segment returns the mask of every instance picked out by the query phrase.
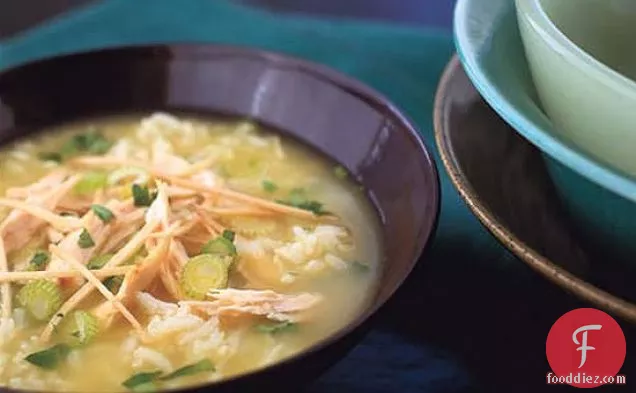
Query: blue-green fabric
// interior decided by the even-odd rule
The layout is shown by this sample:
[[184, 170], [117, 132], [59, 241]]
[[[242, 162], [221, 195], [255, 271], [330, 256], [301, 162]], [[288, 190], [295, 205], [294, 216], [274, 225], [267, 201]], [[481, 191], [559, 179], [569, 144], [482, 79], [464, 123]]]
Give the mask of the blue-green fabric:
[[[61, 17], [10, 40], [0, 43], [0, 67], [4, 68], [41, 57], [84, 49], [130, 44], [165, 42], [214, 42], [253, 46], [288, 54], [329, 65], [366, 83], [385, 94], [416, 123], [437, 161], [442, 187], [442, 211], [435, 241], [403, 290], [391, 305], [377, 329], [351, 354], [314, 386], [315, 392], [458, 392], [465, 388], [475, 391], [478, 382], [486, 378], [479, 368], [485, 365], [481, 357], [492, 356], [492, 367], [507, 367], [507, 345], [498, 342], [503, 335], [483, 322], [489, 321], [500, 328], [507, 323], [525, 325], [534, 321], [534, 316], [527, 316], [527, 303], [518, 308], [503, 304], [527, 302], [525, 291], [537, 283], [535, 276], [531, 274], [484, 230], [463, 203], [449, 181], [435, 148], [432, 126], [432, 116], [434, 95], [441, 73], [454, 51], [451, 37], [442, 32], [347, 20], [322, 20], [278, 15], [224, 1], [198, 0], [114, 0], [100, 3]], [[543, 359], [542, 347], [535, 345], [538, 349], [531, 354], [536, 363]], [[545, 333], [544, 324], [535, 331], [537, 343], [541, 343]], [[498, 322], [488, 318], [505, 318]]]
[[[442, 32], [366, 23], [348, 20], [328, 21], [315, 19], [283, 16], [225, 1], [188, 0], [181, 2], [170, 0], [114, 0], [103, 2], [53, 21], [42, 27], [0, 44], [0, 67], [8, 67], [41, 57], [92, 48], [159, 42], [214, 42], [257, 47], [289, 54], [329, 65], [366, 83], [385, 94], [413, 119], [427, 139], [429, 148], [435, 150], [432, 134], [432, 107], [434, 94], [441, 73], [454, 51], [451, 38]], [[442, 176], [444, 207], [441, 219], [442, 238], [447, 233], [466, 247], [477, 249], [490, 248], [494, 253], [495, 260], [507, 257], [470, 215], [451, 186], [447, 177]]]

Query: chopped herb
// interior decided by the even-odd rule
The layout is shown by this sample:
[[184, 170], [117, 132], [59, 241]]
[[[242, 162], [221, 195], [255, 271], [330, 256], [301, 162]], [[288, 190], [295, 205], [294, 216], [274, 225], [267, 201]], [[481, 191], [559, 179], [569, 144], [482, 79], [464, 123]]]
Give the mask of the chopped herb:
[[84, 228], [81, 233], [80, 232], [79, 238], [77, 243], [79, 247], [84, 249], [92, 247], [95, 245], [94, 241], [91, 236], [89, 232]]
[[44, 251], [37, 251], [33, 256], [29, 262], [28, 267], [28, 271], [37, 271], [42, 270], [46, 267], [50, 260], [50, 254]]
[[87, 172], [77, 183], [74, 187], [75, 193], [82, 195], [86, 195], [91, 194], [100, 189], [106, 187], [108, 180], [108, 175], [104, 172], [100, 172], [95, 171], [91, 172]]
[[271, 193], [277, 191], [278, 187], [276, 184], [271, 181], [267, 180], [265, 180], [262, 182], [262, 186], [265, 191]]
[[143, 393], [156, 392], [159, 390], [159, 386], [153, 381], [154, 382], [150, 382], [138, 385], [135, 388], [131, 389], [133, 392], [138, 393]]
[[104, 136], [93, 129], [91, 129], [86, 133], [73, 136], [66, 144], [63, 148], [63, 151], [68, 152], [88, 152], [94, 154], [103, 154], [107, 152], [113, 144], [104, 138]]
[[323, 204], [319, 202], [315, 201], [307, 201], [300, 203], [294, 203], [290, 201], [277, 200], [276, 202], [282, 204], [286, 205], [304, 210], [310, 211], [316, 215], [324, 215], [329, 213], [323, 209]]
[[111, 210], [102, 205], [94, 204], [92, 206], [91, 204], [91, 209], [98, 218], [105, 223], [107, 223], [114, 219], [115, 217]]
[[370, 270], [370, 266], [364, 263], [358, 262], [359, 261], [355, 261], [351, 263], [351, 266], [355, 269], [362, 272], [366, 272]]
[[196, 363], [182, 367], [169, 374], [159, 379], [164, 380], [169, 380], [181, 377], [194, 375], [202, 372], [211, 371], [215, 371], [215, 368], [211, 361], [207, 359], [205, 359]]
[[75, 135], [63, 145], [59, 152], [45, 152], [38, 154], [39, 158], [46, 161], [50, 161], [61, 162], [80, 153], [103, 154], [107, 152], [111, 147], [112, 143], [105, 139], [103, 135], [92, 129], [87, 132], [87, 133]]
[[36, 352], [27, 356], [25, 360], [30, 363], [43, 369], [52, 370], [56, 368], [60, 363], [64, 361], [70, 352], [71, 348], [65, 344], [59, 344], [42, 351]]
[[61, 154], [60, 153], [50, 152], [42, 152], [38, 154], [38, 158], [43, 161], [50, 161], [54, 162], [61, 163], [63, 159]]
[[297, 325], [294, 322], [286, 321], [281, 323], [271, 324], [260, 324], [255, 326], [256, 330], [262, 333], [266, 333], [273, 334], [282, 332], [287, 331], [294, 331], [297, 329]]
[[230, 241], [231, 242], [233, 242], [235, 238], [235, 234], [233, 231], [229, 230], [224, 230], [222, 234], [222, 237]]
[[161, 371], [146, 372], [142, 372], [134, 375], [121, 384], [134, 392], [153, 392], [159, 389], [158, 381], [166, 381], [182, 377], [191, 376], [203, 372], [216, 370], [214, 366], [210, 360], [205, 359], [193, 364], [184, 366], [167, 375], [163, 376]]
[[334, 169], [334, 173], [337, 178], [342, 179], [342, 180], [347, 178], [348, 174], [346, 169], [343, 167], [339, 165], [337, 165]]
[[304, 202], [295, 206], [301, 209], [310, 211], [317, 215], [323, 215], [328, 213], [323, 209], [323, 204], [319, 202], [315, 201], [308, 201]]
[[237, 256], [237, 251], [235, 246], [233, 242], [235, 238], [235, 232], [228, 230], [224, 230], [221, 236], [209, 241], [203, 245], [201, 250], [201, 254], [208, 254], [217, 255], [223, 257], [231, 257], [230, 261]]
[[104, 265], [110, 261], [114, 254], [104, 254], [102, 255], [96, 256], [90, 259], [86, 266], [89, 270], [96, 270], [101, 269]]
[[109, 289], [112, 293], [117, 293], [119, 290], [123, 282], [123, 276], [113, 276], [106, 278], [103, 282], [104, 286]]
[[125, 387], [134, 390], [142, 385], [148, 384], [153, 382], [163, 373], [160, 371], [153, 372], [144, 372], [138, 373], [134, 375], [121, 384]]
[[134, 201], [135, 206], [141, 207], [142, 206], [150, 206], [152, 202], [156, 199], [157, 194], [156, 192], [151, 195], [151, 194], [147, 186], [141, 186], [137, 184], [132, 184], [132, 193]]
[[310, 200], [306, 197], [304, 189], [299, 188], [295, 188], [290, 191], [288, 200], [278, 200], [275, 202], [282, 204], [313, 212], [316, 215], [323, 215], [329, 213], [323, 209], [323, 204], [319, 202]]

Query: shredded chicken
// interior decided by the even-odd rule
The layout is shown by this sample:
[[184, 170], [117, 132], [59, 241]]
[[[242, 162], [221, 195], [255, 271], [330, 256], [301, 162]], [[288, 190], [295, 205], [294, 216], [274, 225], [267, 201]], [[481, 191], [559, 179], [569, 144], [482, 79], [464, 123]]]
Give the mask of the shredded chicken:
[[[74, 269], [81, 273], [89, 283], [93, 285], [105, 298], [109, 300], [109, 304], [120, 312], [143, 337], [144, 333], [141, 325], [128, 309], [122, 304], [121, 300], [118, 296], [114, 296], [93, 274], [80, 262], [60, 248], [56, 246], [51, 247], [53, 253], [57, 256], [67, 261], [71, 266]], [[127, 276], [131, 275], [133, 272], [129, 272]]]
[[168, 251], [170, 239], [166, 238], [159, 242], [159, 245], [151, 251], [150, 255], [126, 275], [119, 291], [114, 299], [104, 303], [97, 307], [94, 312], [97, 318], [103, 321], [103, 325], [107, 327], [112, 323], [113, 319], [114, 313], [123, 311], [118, 305], [120, 304], [127, 305], [134, 300], [134, 295], [148, 287], [155, 278]]
[[60, 169], [52, 172], [35, 182], [25, 187], [17, 187], [9, 188], [6, 193], [8, 198], [22, 199], [26, 199], [30, 197], [41, 198], [42, 195], [48, 193], [53, 188], [63, 183], [68, 176], [68, 171], [64, 169]]
[[[165, 196], [158, 196], [148, 209], [145, 216], [146, 223], [130, 240], [126, 245], [119, 250], [113, 256], [104, 266], [104, 268], [110, 268], [119, 266], [129, 259], [142, 247], [149, 236], [162, 225], [162, 214], [165, 214], [165, 205], [167, 198]], [[85, 283], [63, 304], [51, 321], [48, 323], [41, 336], [41, 340], [45, 342], [49, 340], [55, 328], [61, 321], [63, 316], [74, 309], [89, 295], [90, 295], [95, 287], [90, 283]], [[163, 192], [159, 191], [160, 195]]]
[[65, 232], [79, 227], [79, 221], [72, 217], [61, 217], [51, 212], [62, 198], [72, 189], [79, 179], [79, 176], [73, 176], [54, 187], [52, 183], [58, 176], [46, 179], [46, 184], [50, 184], [51, 189], [42, 195], [31, 195], [32, 190], [27, 189], [27, 197], [25, 201], [9, 199], [3, 199], [0, 205], [14, 209], [0, 225], [0, 236], [4, 238], [5, 250], [8, 253], [25, 246], [28, 242], [47, 222], [57, 229]]
[[209, 301], [182, 301], [180, 304], [189, 306], [196, 310], [204, 311], [210, 315], [233, 316], [248, 314], [265, 317], [269, 319], [283, 321], [298, 321], [304, 316], [296, 314], [306, 311], [318, 305], [322, 300], [322, 296], [317, 294], [305, 293], [291, 295], [287, 294], [281, 294], [271, 290], [254, 290], [230, 288], [212, 291], [207, 295], [213, 300]]
[[[95, 250], [100, 248], [101, 245], [106, 242], [112, 231], [112, 224], [114, 221], [107, 223], [102, 221], [94, 212], [90, 211], [82, 218], [83, 227], [70, 233], [60, 241], [59, 248], [65, 253], [84, 265], [95, 255]], [[111, 211], [112, 211], [116, 220], [118, 216], [132, 211], [134, 207], [131, 202], [124, 202], [114, 201], [105, 205]], [[60, 271], [69, 270], [68, 261], [54, 257], [48, 266], [48, 270], [53, 271]], [[83, 280], [79, 277], [71, 277], [58, 280], [60, 284], [67, 289], [76, 289], [82, 284]], [[95, 243], [95, 246], [84, 248], [80, 246], [79, 241], [81, 235], [84, 231], [88, 232]]]

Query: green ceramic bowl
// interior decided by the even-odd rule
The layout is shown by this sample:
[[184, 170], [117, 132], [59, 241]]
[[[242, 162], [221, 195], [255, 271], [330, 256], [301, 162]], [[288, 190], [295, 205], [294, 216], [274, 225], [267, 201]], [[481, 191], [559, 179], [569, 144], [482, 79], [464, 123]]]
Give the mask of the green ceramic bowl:
[[636, 66], [636, 52], [633, 40], [636, 35], [636, 0], [515, 0], [521, 35], [533, 79], [543, 108], [554, 124], [553, 130], [599, 160], [636, 178]]
[[[454, 34], [459, 57], [466, 72], [479, 92], [494, 110], [521, 135], [541, 151], [546, 165], [560, 198], [569, 212], [584, 246], [592, 253], [599, 253], [607, 263], [607, 270], [629, 271], [625, 267], [636, 268], [636, 180], [595, 158], [556, 130], [559, 123], [546, 114], [537, 93], [524, 51], [519, 24], [531, 22], [523, 17], [517, 19], [517, 11], [513, 0], [458, 0], [454, 20]], [[573, 74], [588, 66], [569, 66], [563, 55], [555, 52], [553, 56], [562, 58], [561, 63], [554, 61], [562, 72], [561, 79], [566, 79], [568, 72]], [[581, 112], [592, 112], [593, 116], [605, 116], [597, 109], [581, 110]], [[626, 112], [636, 113], [636, 103]], [[595, 93], [587, 91], [588, 99], [594, 99]], [[585, 0], [563, 0], [580, 4]], [[564, 86], [561, 94], [570, 94]], [[634, 276], [626, 273], [626, 281]], [[636, 147], [632, 154], [636, 162]], [[634, 122], [633, 132], [636, 133], [636, 122]], [[572, 89], [582, 89], [579, 85]], [[618, 146], [625, 142], [618, 141]]]

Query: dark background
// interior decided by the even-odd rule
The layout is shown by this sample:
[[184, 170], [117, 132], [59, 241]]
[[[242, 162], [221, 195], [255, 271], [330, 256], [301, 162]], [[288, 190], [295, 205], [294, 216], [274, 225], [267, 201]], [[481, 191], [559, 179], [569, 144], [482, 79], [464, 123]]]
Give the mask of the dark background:
[[[400, 292], [400, 307], [390, 306], [376, 329], [365, 342], [310, 389], [311, 393], [424, 392], [438, 393], [493, 392], [521, 393], [579, 391], [561, 386], [545, 386], [545, 374], [550, 369], [545, 359], [545, 338], [553, 322], [564, 313], [578, 307], [586, 306], [532, 272], [519, 261], [515, 273], [504, 272], [488, 263], [463, 264], [459, 273], [456, 259], [465, 258], [458, 245], [447, 244], [437, 248], [437, 252], [448, 256], [447, 263], [433, 266], [419, 264], [412, 276]], [[354, 17], [441, 28], [450, 34], [454, 0], [239, 0], [246, 3], [276, 11], [342, 17]], [[0, 41], [67, 10], [93, 2], [88, 0], [0, 0]], [[627, 376], [627, 386], [602, 388], [593, 391], [636, 392], [630, 382], [635, 375], [633, 362], [629, 362], [634, 328], [626, 328], [628, 361], [621, 372]], [[362, 383], [370, 371], [379, 384], [372, 388]], [[517, 274], [524, 276], [524, 280], [518, 280]]]

